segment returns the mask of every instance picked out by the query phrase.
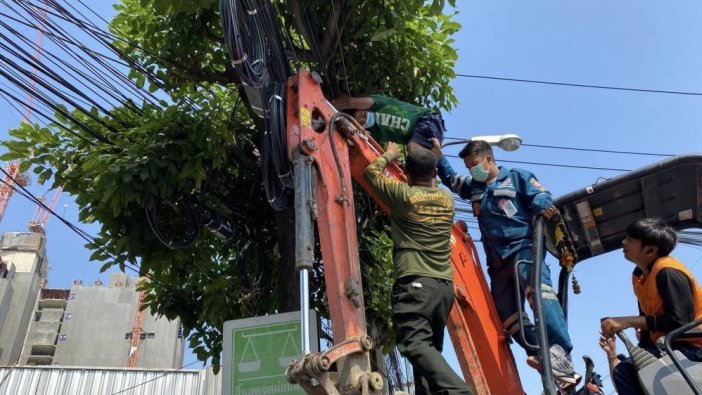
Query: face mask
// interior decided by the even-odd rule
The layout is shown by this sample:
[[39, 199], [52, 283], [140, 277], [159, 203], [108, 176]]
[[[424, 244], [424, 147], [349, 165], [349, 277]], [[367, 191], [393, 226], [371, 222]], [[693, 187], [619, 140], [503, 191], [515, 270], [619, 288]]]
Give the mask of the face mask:
[[478, 182], [485, 182], [487, 179], [489, 175], [489, 171], [485, 169], [483, 165], [485, 161], [485, 159], [483, 159], [480, 163], [474, 166], [469, 169], [471, 175], [473, 179], [474, 180]]
[[375, 113], [373, 112], [367, 112], [367, 117], [366, 121], [363, 126], [365, 128], [363, 129], [368, 129], [375, 125]]

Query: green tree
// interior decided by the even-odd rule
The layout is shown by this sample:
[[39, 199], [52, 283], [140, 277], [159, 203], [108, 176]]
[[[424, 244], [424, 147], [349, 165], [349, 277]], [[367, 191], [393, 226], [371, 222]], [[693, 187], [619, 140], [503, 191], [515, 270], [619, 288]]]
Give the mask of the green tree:
[[[222, 323], [226, 320], [298, 308], [297, 277], [294, 272], [291, 210], [276, 212], [267, 203], [261, 181], [261, 126], [241, 96], [241, 82], [229, 58], [223, 36], [217, 0], [122, 0], [110, 29], [120, 38], [114, 44], [123, 58], [146, 67], [131, 69], [130, 76], [138, 86], [155, 92], [165, 86], [170, 99], [157, 105], [141, 105], [137, 116], [128, 106], [112, 109], [112, 114], [130, 114], [119, 122], [109, 117], [72, 110], [72, 116], [109, 138], [109, 143], [90, 143], [75, 136], [76, 123], [60, 112], [51, 126], [24, 125], [10, 132], [15, 138], [4, 160], [32, 157], [33, 170], [41, 183], [50, 181], [75, 197], [82, 221], [101, 225], [92, 259], [103, 263], [103, 270], [118, 264], [123, 271], [127, 262], [140, 262], [141, 271], [154, 279], [139, 286], [146, 292], [145, 304], [152, 312], [170, 318], [180, 317], [198, 358], [219, 363]], [[448, 111], [457, 103], [451, 83], [457, 56], [451, 36], [461, 27], [443, 12], [444, 1], [435, 0], [431, 5], [422, 0], [336, 0], [330, 1], [273, 0], [280, 24], [291, 39], [290, 46], [305, 66], [321, 73], [328, 96], [380, 93]], [[392, 274], [385, 220], [373, 215], [374, 205], [356, 194], [365, 219], [359, 228], [370, 319], [381, 346], [393, 343], [388, 330], [388, 285]], [[168, 249], [152, 231], [145, 209], [157, 210], [162, 231], [172, 235], [200, 231], [178, 199], [183, 193], [231, 218], [239, 232], [238, 243], [226, 243], [203, 229], [194, 245], [181, 249]], [[314, 272], [315, 302], [323, 311], [323, 268], [318, 264]], [[110, 134], [107, 125], [121, 132]]]

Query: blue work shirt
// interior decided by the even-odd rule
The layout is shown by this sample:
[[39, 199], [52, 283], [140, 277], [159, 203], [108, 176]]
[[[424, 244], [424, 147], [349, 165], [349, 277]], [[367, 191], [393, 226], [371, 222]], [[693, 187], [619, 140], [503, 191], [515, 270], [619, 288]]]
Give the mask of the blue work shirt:
[[462, 198], [471, 201], [474, 214], [478, 219], [479, 227], [481, 231], [481, 240], [486, 248], [490, 247], [495, 249], [504, 260], [522, 248], [530, 247], [532, 243], [533, 225], [532, 221], [534, 217], [547, 208], [553, 206], [553, 199], [550, 193], [542, 186], [531, 172], [520, 169], [510, 169], [499, 166], [500, 171], [495, 181], [489, 184], [482, 182], [473, 181], [466, 176], [458, 175], [452, 168], [444, 156], [438, 163], [438, 173], [443, 183]]

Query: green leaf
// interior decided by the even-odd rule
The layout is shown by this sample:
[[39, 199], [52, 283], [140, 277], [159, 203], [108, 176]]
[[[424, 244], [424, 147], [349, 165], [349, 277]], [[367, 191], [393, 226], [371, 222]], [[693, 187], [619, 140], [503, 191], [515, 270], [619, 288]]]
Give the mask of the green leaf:
[[371, 41], [379, 41], [384, 40], [389, 37], [393, 35], [395, 31], [395, 28], [390, 28], [390, 29], [379, 31], [374, 34], [371, 38]]
[[109, 201], [110, 199], [119, 188], [118, 184], [113, 182], [107, 189], [104, 193], [101, 199], [100, 198], [101, 203], [105, 203]]
[[430, 15], [439, 15], [443, 12], [444, 4], [445, 0], [433, 0], [430, 10]]
[[139, 89], [143, 89], [146, 79], [144, 75], [140, 73], [139, 72], [136, 76], [135, 84]]
[[25, 157], [24, 155], [17, 153], [13, 151], [10, 151], [0, 155], [0, 161], [12, 161], [20, 159], [24, 159]]

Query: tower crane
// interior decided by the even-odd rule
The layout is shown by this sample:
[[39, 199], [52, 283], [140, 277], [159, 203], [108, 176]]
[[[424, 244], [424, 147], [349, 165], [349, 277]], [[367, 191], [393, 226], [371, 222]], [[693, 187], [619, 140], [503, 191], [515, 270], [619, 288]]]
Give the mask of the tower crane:
[[50, 202], [45, 206], [38, 206], [35, 215], [35, 219], [27, 224], [28, 228], [31, 232], [36, 233], [45, 234], [45, 228], [50, 218], [52, 212], [60, 199], [64, 187], [59, 186], [53, 196]]
[[7, 208], [10, 198], [14, 192], [13, 185], [18, 185], [24, 187], [29, 184], [29, 178], [24, 174], [20, 172], [20, 164], [16, 162], [8, 162], [6, 173], [3, 178], [3, 182], [0, 186], [0, 221], [1, 221]]
[[145, 291], [140, 291], [138, 297], [136, 309], [135, 318], [130, 341], [130, 346], [127, 367], [133, 368], [137, 367], [139, 360], [139, 351], [143, 329], [143, 318], [144, 314], [141, 308], [145, 295]]
[[[1, 222], [10, 200], [14, 192], [13, 185], [18, 185], [24, 187], [28, 186], [30, 181], [27, 175], [20, 171], [20, 162], [8, 162], [6, 172], [3, 178], [3, 183], [0, 187], [0, 220]], [[29, 85], [29, 89], [23, 117], [23, 123], [30, 123], [34, 109], [34, 103], [36, 92], [36, 81], [32, 79]], [[45, 34], [44, 23], [41, 23], [35, 40], [36, 48], [33, 58], [38, 63], [42, 57]], [[44, 3], [40, 11], [43, 20], [47, 18], [47, 3]], [[32, 75], [36, 75], [37, 71], [36, 67], [32, 67]]]

